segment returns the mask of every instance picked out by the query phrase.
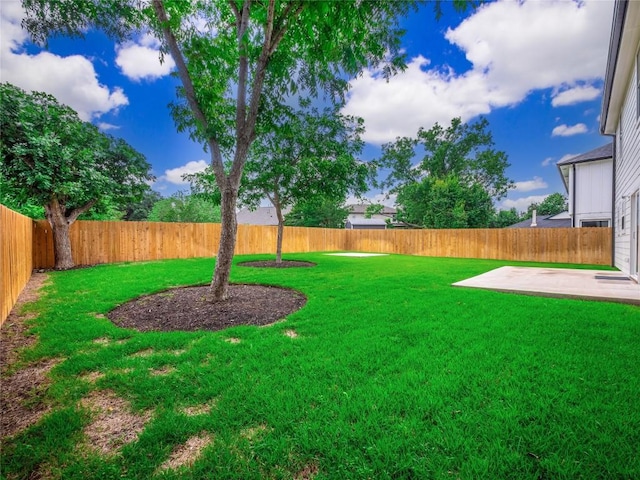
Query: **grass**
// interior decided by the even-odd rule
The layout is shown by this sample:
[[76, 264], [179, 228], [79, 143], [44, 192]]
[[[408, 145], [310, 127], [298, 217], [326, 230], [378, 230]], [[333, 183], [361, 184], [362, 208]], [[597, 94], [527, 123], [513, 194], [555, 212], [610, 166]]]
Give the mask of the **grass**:
[[[54, 408], [38, 424], [4, 441], [1, 473], [9, 478], [28, 478], [36, 469], [54, 478], [195, 478], [314, 478], [318, 479], [375, 478], [520, 478], [638, 478], [640, 474], [640, 308], [619, 304], [526, 296], [451, 287], [452, 283], [506, 264], [507, 262], [398, 256], [351, 258], [306, 254], [286, 257], [317, 262], [315, 268], [261, 269], [233, 266], [232, 281], [290, 286], [309, 296], [307, 305], [285, 321], [265, 328], [240, 327], [218, 332], [140, 333], [115, 327], [107, 319], [95, 317], [132, 298], [173, 286], [207, 283], [214, 261], [199, 259], [111, 265], [51, 274], [52, 284], [40, 301], [28, 307], [41, 313], [33, 328], [40, 341], [21, 355], [24, 363], [51, 357], [65, 359], [53, 369], [45, 400]], [[151, 412], [151, 417], [138, 439], [109, 457], [80, 446], [93, 414], [80, 403], [93, 390], [108, 390], [129, 402], [134, 412]], [[207, 434], [212, 439], [192, 466], [158, 471], [176, 449], [195, 436]], [[185, 415], [185, 408], [209, 406], [198, 415]], [[103, 374], [93, 383], [86, 381], [86, 374]], [[237, 261], [267, 257], [246, 255]], [[298, 336], [290, 339], [286, 331], [294, 330]], [[241, 340], [236, 344], [224, 340], [233, 337]], [[164, 369], [164, 376], [150, 373]]]

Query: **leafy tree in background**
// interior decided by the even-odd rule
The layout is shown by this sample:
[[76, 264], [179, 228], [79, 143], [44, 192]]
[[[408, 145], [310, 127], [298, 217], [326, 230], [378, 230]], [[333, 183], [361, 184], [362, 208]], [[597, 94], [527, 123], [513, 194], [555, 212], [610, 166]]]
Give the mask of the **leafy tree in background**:
[[567, 198], [563, 195], [557, 192], [547, 196], [540, 204], [533, 203], [528, 207], [525, 218], [531, 218], [533, 214], [533, 210], [537, 210], [537, 215], [541, 215], [548, 216], [557, 214], [567, 210], [568, 207], [567, 202]]
[[92, 124], [81, 121], [74, 110], [58, 103], [54, 97], [40, 92], [27, 93], [11, 84], [0, 84], [0, 159], [0, 174], [10, 195], [17, 203], [42, 205], [52, 229], [54, 244], [56, 269], [67, 269], [74, 266], [68, 229], [79, 216], [93, 209], [98, 214], [113, 211], [114, 207], [138, 198], [149, 188], [146, 182], [152, 178], [149, 172], [150, 166], [143, 156], [122, 140], [103, 134]]
[[160, 201], [163, 197], [157, 192], [152, 190], [147, 190], [139, 201], [132, 202], [125, 206], [122, 219], [128, 221], [143, 221], [148, 219], [150, 213], [156, 202]]
[[285, 225], [292, 226], [316, 227], [331, 228], [344, 228], [349, 211], [344, 205], [344, 198], [341, 200], [316, 197], [309, 200], [304, 200], [296, 203], [290, 212], [285, 216]]
[[512, 208], [508, 210], [500, 210], [496, 212], [491, 221], [490, 227], [495, 228], [503, 228], [518, 223], [526, 218], [518, 212], [515, 208]]
[[220, 223], [220, 207], [203, 198], [193, 195], [186, 195], [182, 192], [178, 192], [170, 197], [160, 200], [154, 204], [148, 217], [148, 221], [167, 222], [206, 223]]
[[341, 115], [337, 109], [325, 109], [322, 113], [313, 108], [297, 111], [286, 107], [282, 113], [280, 120], [273, 125], [273, 130], [257, 138], [249, 155], [245, 169], [246, 175], [240, 190], [240, 199], [251, 208], [257, 208], [263, 198], [267, 198], [275, 208], [278, 224], [276, 252], [276, 262], [281, 262], [284, 219], [283, 210], [303, 200], [307, 202], [314, 198], [320, 198], [327, 202], [343, 202], [349, 192], [360, 194], [367, 190], [367, 179], [370, 175], [369, 168], [357, 158], [364, 145], [360, 137], [364, 130], [362, 119]]
[[448, 175], [443, 178], [429, 176], [420, 181], [406, 185], [398, 192], [397, 203], [403, 207], [399, 211], [398, 219], [409, 224], [429, 228], [476, 228], [487, 227], [494, 212], [492, 200], [480, 184], [467, 184], [454, 175]]
[[[430, 228], [469, 228], [488, 227], [494, 212], [492, 201], [502, 199], [514, 183], [506, 177], [505, 172], [509, 165], [506, 154], [493, 148], [494, 143], [486, 119], [470, 124], [463, 124], [460, 118], [455, 118], [446, 129], [437, 123], [429, 130], [419, 129], [416, 139], [405, 137], [398, 138], [395, 142], [383, 145], [381, 158], [379, 162], [382, 166], [390, 169], [390, 173], [381, 186], [398, 195], [398, 219], [414, 225]], [[422, 151], [422, 158], [416, 165], [417, 148]]]
[[[231, 0], [227, 2], [195, 2], [151, 0], [149, 6], [134, 0], [22, 0], [27, 16], [23, 24], [35, 40], [45, 42], [51, 34], [81, 36], [91, 27], [97, 27], [116, 39], [130, 38], [133, 31], [150, 29], [163, 43], [164, 51], [172, 55], [182, 84], [179, 99], [173, 106], [173, 114], [179, 129], [189, 131], [193, 139], [203, 142], [210, 151], [212, 167], [221, 196], [222, 230], [212, 285], [212, 299], [217, 302], [226, 298], [237, 228], [236, 208], [241, 179], [250, 148], [257, 136], [270, 130], [273, 107], [284, 104], [289, 96], [304, 91], [313, 97], [323, 92], [334, 98], [342, 98], [348, 89], [347, 79], [368, 66], [379, 68], [386, 78], [405, 67], [405, 58], [400, 41], [402, 33], [398, 18], [416, 6], [413, 1], [365, 2], [358, 0], [343, 0], [338, 2], [257, 0]], [[467, 2], [456, 0], [454, 7], [465, 7]], [[224, 157], [231, 159], [229, 170], [225, 169]]]

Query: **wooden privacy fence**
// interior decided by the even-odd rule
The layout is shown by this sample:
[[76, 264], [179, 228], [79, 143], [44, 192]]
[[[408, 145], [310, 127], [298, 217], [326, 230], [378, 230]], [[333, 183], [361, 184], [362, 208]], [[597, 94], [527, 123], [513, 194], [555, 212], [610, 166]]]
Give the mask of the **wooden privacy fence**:
[[[420, 230], [347, 230], [295, 227], [285, 227], [283, 253], [326, 251], [361, 251], [431, 256], [611, 265], [611, 228], [519, 229]], [[211, 257], [216, 254], [220, 235], [220, 224], [192, 224], [145, 222], [112, 222], [78, 221], [72, 225], [70, 234], [74, 262], [79, 265], [178, 258]], [[52, 229], [46, 221], [34, 221], [0, 205], [0, 325], [4, 321], [30, 277], [33, 268], [52, 268], [54, 264]], [[277, 227], [240, 225], [235, 254], [275, 253]]]
[[33, 267], [32, 257], [34, 222], [29, 218], [0, 205], [0, 325], [2, 324], [10, 312], [20, 293], [30, 278]]
[[[345, 250], [432, 256], [611, 265], [611, 228], [495, 229], [442, 230], [347, 230], [295, 227], [285, 227], [283, 249], [285, 253]], [[210, 257], [216, 255], [220, 234], [220, 224], [191, 224], [144, 222], [112, 222], [78, 221], [71, 227], [71, 239], [74, 261], [78, 266], [126, 261], [140, 261], [175, 258]], [[235, 254], [274, 253], [277, 233], [276, 227], [240, 225]], [[38, 221], [34, 230], [33, 247], [33, 268], [52, 268], [54, 263], [51, 229], [47, 221]]]

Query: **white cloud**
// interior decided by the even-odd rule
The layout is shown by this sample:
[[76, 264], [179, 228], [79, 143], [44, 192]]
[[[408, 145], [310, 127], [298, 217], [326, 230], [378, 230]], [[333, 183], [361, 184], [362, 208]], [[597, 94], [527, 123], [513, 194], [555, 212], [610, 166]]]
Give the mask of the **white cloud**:
[[157, 180], [164, 181], [177, 185], [186, 185], [190, 183], [182, 179], [183, 175], [196, 173], [204, 171], [209, 164], [204, 160], [199, 160], [197, 161], [190, 161], [186, 164], [176, 168], [165, 170], [165, 173]]
[[[457, 27], [446, 32], [446, 38], [465, 53], [472, 66], [468, 71], [460, 73], [445, 66], [431, 66], [429, 59], [419, 56], [411, 59], [406, 71], [386, 81], [378, 70], [368, 70], [352, 81], [344, 113], [364, 117], [366, 125], [365, 141], [378, 144], [393, 140], [400, 135], [413, 136], [420, 126], [430, 128], [435, 122], [448, 123], [455, 115], [467, 120], [496, 108], [519, 104], [531, 91], [551, 88], [572, 91], [578, 83], [591, 82], [604, 76], [612, 7], [613, 3], [594, 0], [576, 2], [559, 0], [541, 1], [502, 0], [484, 5]], [[572, 94], [565, 94], [565, 102], [572, 96], [586, 95], [587, 91], [578, 90]]]
[[11, 83], [27, 91], [43, 91], [56, 97], [59, 102], [69, 106], [78, 112], [81, 119], [87, 121], [128, 104], [128, 100], [122, 89], [118, 87], [112, 89], [99, 83], [93, 64], [85, 57], [77, 55], [63, 57], [46, 52], [30, 55], [21, 51], [28, 38], [26, 32], [19, 26], [24, 14], [20, 2], [9, 2], [1, 1], [0, 6], [0, 77], [2, 81]]
[[579, 123], [572, 126], [565, 125], [567, 124], [562, 124], [554, 128], [552, 132], [552, 137], [561, 136], [565, 137], [585, 133], [588, 131], [587, 126], [583, 123]]
[[548, 187], [547, 183], [540, 177], [535, 176], [532, 180], [523, 181], [515, 182], [515, 191], [526, 192], [530, 191], [543, 189]]
[[552, 105], [553, 107], [573, 105], [581, 102], [593, 100], [599, 97], [601, 90], [592, 86], [579, 86], [560, 91], [553, 96]]
[[553, 164], [553, 157], [548, 157], [544, 159], [541, 164], [544, 167], [546, 167], [552, 164]]
[[515, 199], [506, 199], [497, 207], [500, 209], [508, 210], [514, 207], [517, 211], [522, 212], [526, 211], [529, 206], [533, 203], [540, 203], [549, 195], [535, 195], [531, 196], [523, 197]]
[[152, 80], [168, 75], [175, 66], [175, 63], [170, 55], [165, 55], [162, 63], [160, 60], [159, 42], [152, 36], [147, 34], [139, 38], [137, 42], [127, 42], [124, 44], [116, 46], [117, 56], [115, 62], [121, 70], [123, 74], [133, 81]]
[[112, 124], [105, 122], [99, 122], [97, 125], [98, 128], [103, 131], [114, 130], [120, 129], [121, 127], [117, 125]]

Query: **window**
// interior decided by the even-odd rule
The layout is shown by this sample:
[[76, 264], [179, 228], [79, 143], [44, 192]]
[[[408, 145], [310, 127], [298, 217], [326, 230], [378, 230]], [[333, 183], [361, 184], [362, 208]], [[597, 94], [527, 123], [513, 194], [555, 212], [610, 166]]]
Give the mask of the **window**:
[[584, 220], [582, 221], [581, 222], [581, 227], [609, 227], [609, 220]]

